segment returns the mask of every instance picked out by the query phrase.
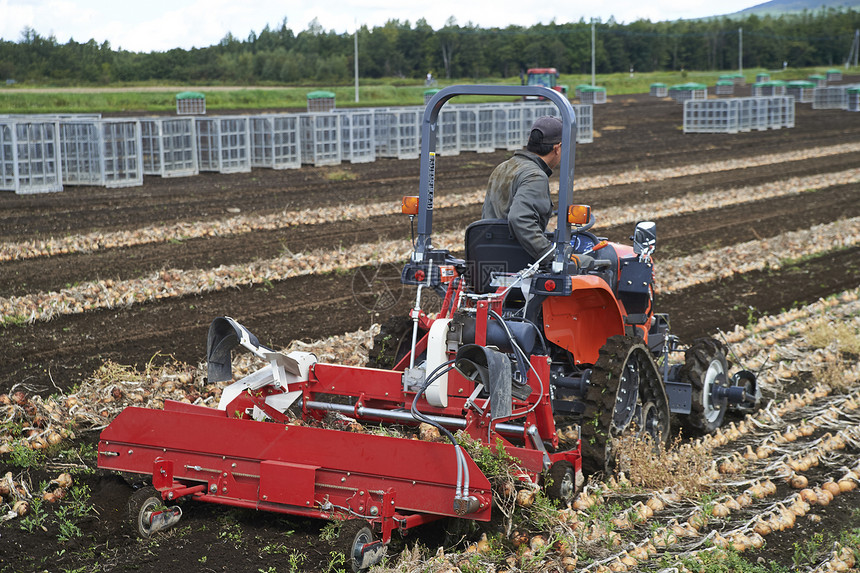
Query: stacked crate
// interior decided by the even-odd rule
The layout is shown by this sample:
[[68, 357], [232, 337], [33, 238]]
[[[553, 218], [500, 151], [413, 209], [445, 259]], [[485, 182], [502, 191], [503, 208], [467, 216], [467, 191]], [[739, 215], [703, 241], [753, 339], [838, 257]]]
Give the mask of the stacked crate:
[[653, 97], [667, 97], [668, 93], [668, 87], [665, 83], [661, 83], [657, 82], [650, 85], [649, 94]]
[[312, 113], [333, 111], [335, 108], [335, 93], [328, 91], [321, 90], [308, 93], [307, 96], [307, 111]]
[[795, 126], [795, 117], [794, 98], [789, 96], [766, 96], [765, 97], [733, 98], [702, 100], [688, 100], [684, 102], [684, 120], [683, 129], [684, 133], [735, 133], [744, 131], [789, 128]]
[[676, 102], [681, 103], [690, 100], [707, 100], [707, 86], [698, 83], [688, 82], [688, 83], [671, 86], [669, 89], [669, 96]]
[[720, 95], [733, 95], [735, 85], [733, 81], [729, 80], [717, 80], [715, 87], [715, 94], [719, 96]]
[[846, 109], [848, 104], [847, 89], [851, 86], [829, 86], [827, 87], [817, 87], [813, 89], [812, 109]]
[[793, 96], [798, 103], [810, 103], [813, 101], [814, 91], [816, 85], [812, 82], [804, 80], [796, 80], [787, 82], [786, 87], [786, 95]]
[[785, 95], [786, 86], [786, 82], [777, 80], [774, 81], [758, 82], [753, 85], [753, 96], [759, 97], [764, 96], [778, 96]]
[[205, 95], [199, 92], [185, 91], [176, 95], [176, 111], [178, 115], [205, 115], [206, 109]]
[[589, 104], [594, 105], [606, 103], [607, 92], [605, 87], [595, 86], [584, 86], [580, 89], [579, 98], [582, 104]]
[[851, 87], [846, 90], [847, 103], [846, 110], [855, 112], [860, 111], [860, 87]]

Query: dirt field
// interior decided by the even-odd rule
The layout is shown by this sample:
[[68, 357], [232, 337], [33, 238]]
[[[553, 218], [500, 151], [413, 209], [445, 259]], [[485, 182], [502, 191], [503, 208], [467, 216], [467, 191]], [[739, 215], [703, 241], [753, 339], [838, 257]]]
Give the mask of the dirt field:
[[[366, 328], [393, 313], [405, 312], [412, 301], [409, 289], [399, 291], [396, 305], [373, 312], [355, 289], [355, 274], [376, 272], [373, 266], [325, 274], [312, 274], [264, 284], [62, 316], [46, 322], [0, 327], [0, 394], [15, 388], [42, 395], [70, 392], [106, 360], [140, 367], [172, 358], [194, 365], [204, 360], [207, 329], [213, 317], [229, 315], [248, 327], [263, 343], [279, 348], [296, 339], [309, 341]], [[400, 200], [403, 195], [418, 194], [418, 161], [379, 160], [372, 164], [280, 171], [254, 169], [253, 173], [169, 179], [147, 177], [142, 187], [123, 189], [68, 187], [64, 193], [30, 196], [0, 195], [0, 243], [102, 232], [189, 221], [217, 221], [238, 213], [264, 216], [318, 207], [333, 207]], [[331, 565], [330, 547], [316, 540], [321, 524], [248, 511], [194, 505], [187, 509], [181, 527], [153, 542], [135, 541], [122, 531], [128, 485], [118, 477], [96, 473], [80, 475], [90, 489], [97, 514], [82, 521], [83, 536], [59, 543], [55, 526], [27, 533], [13, 523], [0, 526], [0, 571], [152, 571], [178, 567], [200, 571], [324, 570]], [[682, 134], [680, 105], [643, 96], [620, 96], [594, 109], [595, 141], [577, 148], [576, 178], [589, 178], [750, 158], [860, 142], [860, 114], [797, 105], [796, 128], [731, 135]], [[409, 239], [409, 222], [403, 215], [390, 215], [365, 220], [288, 226], [275, 230], [152, 243], [131, 247], [0, 262], [0, 298], [52, 292], [99, 279], [128, 280], [166, 269], [206, 269], [320, 249], [346, 249], [384, 239]], [[657, 296], [656, 309], [671, 314], [673, 331], [686, 341], [859, 286], [860, 248], [851, 246], [788, 262], [781, 267], [737, 275]], [[657, 276], [660, 260], [708, 252], [860, 215], [860, 183], [850, 183], [763, 200], [751, 195], [745, 203], [720, 209], [705, 209], [658, 219]], [[592, 206], [598, 219], [596, 233], [625, 242], [634, 225], [600, 226], [600, 210], [854, 169], [859, 155], [853, 152], [584, 190], [577, 197]], [[860, 527], [857, 493], [839, 498], [822, 510], [822, 523], [789, 531], [756, 555], [790, 568], [792, 545], [819, 531]], [[493, 167], [508, 156], [508, 152], [440, 157], [437, 168], [437, 195], [481, 189]], [[479, 205], [436, 210], [435, 230], [457, 230], [479, 217]], [[34, 471], [34, 481], [51, 478], [65, 462], [56, 460], [46, 471]], [[302, 564], [289, 560], [295, 549], [307, 554]], [[0, 457], [1, 472], [20, 471]], [[98, 436], [88, 432], [82, 442], [93, 444]], [[30, 562], [33, 555], [50, 556], [46, 562]]]

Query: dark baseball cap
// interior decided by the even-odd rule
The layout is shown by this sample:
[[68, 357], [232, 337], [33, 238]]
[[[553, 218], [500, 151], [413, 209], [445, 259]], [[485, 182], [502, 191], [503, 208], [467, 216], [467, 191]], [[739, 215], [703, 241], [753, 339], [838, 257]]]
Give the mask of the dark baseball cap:
[[532, 131], [537, 130], [542, 134], [543, 138], [542, 143], [553, 145], [562, 142], [562, 132], [563, 126], [562, 122], [559, 118], [552, 116], [543, 116], [536, 119], [531, 128]]

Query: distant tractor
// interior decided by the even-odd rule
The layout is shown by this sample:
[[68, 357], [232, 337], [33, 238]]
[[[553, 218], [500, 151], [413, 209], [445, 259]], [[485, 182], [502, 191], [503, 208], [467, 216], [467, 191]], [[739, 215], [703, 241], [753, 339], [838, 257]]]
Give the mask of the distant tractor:
[[[527, 85], [532, 86], [543, 86], [559, 92], [566, 96], [568, 92], [568, 85], [557, 84], [559, 73], [556, 68], [531, 68], [527, 70]], [[534, 99], [538, 96], [529, 96], [525, 99]]]

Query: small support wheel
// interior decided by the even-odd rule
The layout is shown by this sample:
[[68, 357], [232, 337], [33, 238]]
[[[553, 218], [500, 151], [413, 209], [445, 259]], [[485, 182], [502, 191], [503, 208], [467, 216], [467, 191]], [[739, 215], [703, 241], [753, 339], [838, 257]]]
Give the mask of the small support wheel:
[[148, 539], [155, 531], [152, 526], [152, 522], [150, 518], [153, 512], [165, 507], [161, 496], [155, 488], [148, 486], [140, 489], [133, 493], [129, 499], [128, 504], [128, 517], [133, 533], [141, 538]]
[[577, 483], [574, 467], [570, 462], [562, 460], [555, 463], [551, 466], [545, 477], [545, 493], [551, 499], [560, 501], [564, 504], [570, 503], [575, 497], [578, 492]]
[[369, 523], [361, 519], [351, 519], [343, 522], [341, 526], [337, 541], [337, 548], [344, 554], [346, 559], [345, 564], [355, 573], [366, 570], [381, 560], [385, 553], [386, 548], [380, 541], [376, 541]]

